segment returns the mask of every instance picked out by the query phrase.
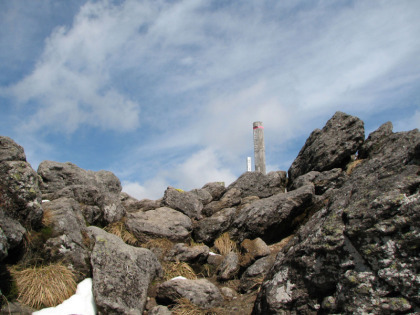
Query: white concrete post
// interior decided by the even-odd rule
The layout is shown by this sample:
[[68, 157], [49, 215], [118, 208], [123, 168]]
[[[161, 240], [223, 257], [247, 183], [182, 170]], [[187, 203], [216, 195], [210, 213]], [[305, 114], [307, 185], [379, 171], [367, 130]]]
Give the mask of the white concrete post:
[[265, 155], [264, 134], [264, 130], [263, 123], [259, 121], [253, 123], [254, 148], [254, 149], [255, 171], [260, 172], [266, 175]]

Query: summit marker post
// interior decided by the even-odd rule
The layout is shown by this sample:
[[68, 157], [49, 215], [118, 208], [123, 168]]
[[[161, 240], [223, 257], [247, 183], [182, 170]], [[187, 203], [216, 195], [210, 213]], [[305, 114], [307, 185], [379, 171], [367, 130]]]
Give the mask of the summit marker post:
[[260, 172], [266, 175], [265, 155], [264, 134], [264, 130], [263, 123], [259, 121], [253, 123], [253, 131], [254, 149], [255, 171]]

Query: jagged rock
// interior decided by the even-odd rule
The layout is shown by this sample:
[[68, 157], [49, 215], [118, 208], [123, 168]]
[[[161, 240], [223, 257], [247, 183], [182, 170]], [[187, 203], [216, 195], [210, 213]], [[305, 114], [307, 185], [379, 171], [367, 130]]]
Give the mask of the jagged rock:
[[203, 308], [211, 308], [220, 305], [223, 300], [223, 298], [218, 288], [208, 280], [204, 279], [193, 280], [183, 279], [174, 279], [167, 281], [158, 286], [157, 291], [157, 301], [158, 301], [164, 304], [169, 304], [174, 303], [181, 297], [186, 298], [194, 304]]
[[210, 202], [210, 203], [206, 205], [203, 209], [202, 213], [208, 217], [209, 217], [220, 211], [220, 210], [238, 205], [241, 201], [241, 192], [238, 188], [233, 188], [226, 191], [226, 192], [220, 200]]
[[240, 266], [239, 263], [239, 258], [238, 254], [234, 252], [229, 252], [226, 256], [222, 262], [219, 266], [217, 270], [217, 279], [220, 281], [224, 281], [232, 279], [238, 274]]
[[271, 197], [259, 200], [242, 209], [234, 221], [231, 226], [231, 235], [238, 240], [242, 241], [247, 238], [255, 238], [260, 237], [266, 242], [272, 242], [277, 241], [286, 236], [291, 234], [290, 227], [291, 229], [293, 219], [303, 213], [306, 208], [312, 204], [314, 195], [314, 186], [311, 184], [299, 188], [299, 189], [286, 193], [280, 193]]
[[162, 272], [160, 264], [155, 255], [147, 249], [130, 246], [126, 244], [117, 236], [110, 234], [99, 228], [91, 226], [87, 229], [91, 233], [94, 243], [91, 259], [93, 278], [93, 291], [97, 308], [98, 314], [142, 314], [146, 302], [148, 287], [152, 280]]
[[242, 252], [241, 259], [241, 266], [243, 267], [248, 266], [252, 263], [257, 259], [271, 254], [270, 249], [264, 241], [260, 238], [253, 239], [255, 240], [246, 239], [240, 244], [241, 254]]
[[209, 245], [213, 243], [216, 238], [227, 230], [233, 221], [233, 220], [236, 215], [236, 208], [227, 208], [218, 212], [212, 216], [207, 218], [202, 219], [194, 224], [193, 233], [194, 239], [198, 242], [203, 242]]
[[359, 118], [340, 112], [336, 112], [332, 118], [328, 121], [322, 130], [317, 129], [313, 131], [288, 171], [289, 175], [289, 179], [293, 182], [296, 178], [311, 171], [326, 171], [335, 168], [344, 168], [350, 160], [352, 154], [355, 154], [363, 143], [364, 139], [364, 123]]
[[[97, 172], [82, 169], [71, 163], [63, 163], [48, 161], [43, 161], [39, 166], [38, 173], [42, 178], [41, 189], [44, 199], [52, 200], [64, 197], [72, 198], [76, 200], [80, 203], [87, 206], [86, 211], [88, 220], [96, 220], [93, 222], [89, 222], [89, 224], [105, 225], [120, 220], [126, 212], [120, 201], [120, 195], [122, 188], [119, 179], [111, 172], [102, 170]], [[100, 217], [97, 218], [96, 208], [90, 207], [97, 207], [101, 210]]]
[[201, 188], [203, 189], [194, 189], [190, 191], [190, 192], [194, 194], [203, 205], [206, 205], [212, 201], [213, 197], [208, 190]]
[[213, 200], [219, 200], [223, 195], [226, 191], [226, 189], [224, 185], [224, 183], [218, 182], [212, 182], [204, 185], [202, 188], [203, 189], [207, 190], [211, 195]]
[[313, 171], [300, 176], [294, 180], [290, 190], [293, 190], [306, 185], [313, 183], [315, 187], [315, 194], [320, 195], [324, 194], [328, 189], [333, 189], [340, 188], [347, 179], [347, 174], [341, 168], [336, 168], [331, 170], [323, 172]]
[[192, 223], [190, 218], [184, 214], [171, 208], [163, 207], [156, 209], [143, 212], [128, 213], [125, 224], [128, 230], [134, 234], [142, 243], [152, 238], [167, 238], [176, 242], [186, 242], [188, 239], [192, 230]]
[[[121, 192], [120, 195], [120, 200], [122, 205], [123, 205], [127, 212], [134, 212], [138, 211], [142, 208], [143, 204], [138, 200], [128, 194], [124, 192]], [[148, 199], [146, 199], [149, 201], [152, 201]]]
[[253, 202], [260, 199], [258, 196], [249, 196], [241, 199], [241, 201], [240, 205], [237, 206], [237, 210], [240, 211], [247, 206]]
[[4, 258], [8, 256], [9, 250], [12, 250], [21, 246], [24, 236], [27, 231], [18, 221], [6, 216], [2, 210], [0, 210], [0, 262]]
[[209, 254], [209, 247], [204, 245], [189, 246], [183, 243], [176, 243], [167, 255], [167, 260], [194, 263], [201, 263], [206, 261]]
[[385, 126], [368, 138], [365, 144], [366, 149], [363, 161], [351, 174], [342, 187], [336, 190], [325, 207], [313, 215], [305, 225], [301, 227], [286, 249], [280, 252], [273, 266], [262, 285], [254, 307], [253, 314], [288, 313], [373, 313], [377, 314], [390, 313], [420, 312], [420, 282], [418, 276], [418, 267], [420, 263], [420, 174], [419, 157], [420, 133], [417, 129], [409, 132], [389, 133], [389, 126]]
[[148, 312], [148, 315], [171, 315], [172, 313], [168, 308], [168, 307], [160, 305], [158, 305], [154, 307]]
[[393, 131], [393, 126], [391, 122], [386, 122], [380, 126], [377, 130], [371, 133], [361, 147], [358, 153], [358, 159], [365, 159], [369, 157], [373, 153], [379, 149], [387, 142], [387, 138], [392, 135]]
[[218, 267], [222, 262], [223, 262], [224, 258], [222, 255], [211, 252], [210, 252], [208, 257], [207, 259], [207, 263], [210, 265]]
[[78, 203], [73, 199], [65, 198], [61, 198], [48, 202], [43, 205], [45, 213], [47, 214], [50, 222], [46, 225], [51, 231], [50, 238], [45, 242], [44, 247], [46, 254], [46, 260], [53, 262], [61, 261], [68, 265], [73, 270], [77, 271], [78, 275], [78, 280], [80, 281], [90, 276], [90, 252], [86, 242], [86, 224]]
[[7, 161], [22, 161], [26, 162], [26, 155], [25, 155], [23, 147], [17, 144], [15, 141], [8, 137], [4, 136], [0, 136], [0, 162]]
[[201, 219], [202, 217], [201, 212], [203, 208], [203, 204], [200, 202], [195, 194], [190, 192], [181, 191], [172, 187], [168, 187], [164, 194], [163, 200], [163, 204], [171, 208], [179, 211], [185, 214], [189, 217], [193, 219]]
[[237, 180], [228, 186], [227, 190], [234, 188], [241, 190], [241, 198], [252, 196], [257, 196], [261, 198], [266, 198], [278, 193], [284, 192], [286, 187], [287, 181], [287, 173], [283, 171], [278, 171], [276, 172], [271, 172], [266, 175], [260, 172], [246, 172], [241, 175]]
[[275, 255], [271, 255], [264, 257], [257, 260], [250, 266], [249, 266], [241, 276], [239, 288], [241, 292], [245, 293], [249, 291], [254, 290], [258, 288], [262, 282], [264, 277], [268, 272], [272, 266], [275, 260]]

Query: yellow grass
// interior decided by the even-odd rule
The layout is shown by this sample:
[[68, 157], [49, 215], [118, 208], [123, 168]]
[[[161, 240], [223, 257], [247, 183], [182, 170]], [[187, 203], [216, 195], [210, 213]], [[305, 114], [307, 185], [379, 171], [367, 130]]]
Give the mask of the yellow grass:
[[224, 256], [230, 253], [231, 252], [237, 252], [237, 244], [233, 241], [231, 240], [228, 232], [225, 232], [215, 240], [214, 245], [214, 246], [220, 254]]
[[51, 225], [53, 221], [53, 213], [52, 211], [48, 209], [44, 209], [42, 220], [42, 224], [47, 227], [51, 226]]
[[356, 160], [352, 162], [347, 165], [347, 169], [346, 171], [347, 175], [350, 175], [356, 167], [364, 161], [363, 159], [358, 159], [360, 160]]
[[35, 266], [23, 269], [19, 269], [17, 266], [12, 267], [10, 271], [16, 283], [18, 294], [17, 300], [23, 304], [27, 305], [32, 308], [39, 309], [43, 307], [51, 307], [60, 304], [74, 294], [76, 290], [75, 276], [73, 272], [61, 263], [57, 263], [46, 266]]
[[164, 276], [164, 280], [166, 281], [178, 276], [181, 276], [191, 280], [193, 280], [197, 279], [197, 276], [191, 266], [184, 262], [180, 262], [176, 261], [177, 262], [164, 262], [163, 264]]
[[120, 221], [109, 224], [106, 228], [105, 226], [104, 230], [119, 237], [127, 244], [135, 246], [139, 244], [139, 242], [135, 236], [130, 232], [126, 229], [124, 222], [125, 221]]
[[176, 305], [171, 310], [173, 315], [219, 315], [224, 314], [221, 308], [214, 308], [206, 310], [201, 308], [198, 306], [192, 303], [189, 299], [185, 298], [181, 298], [176, 301]]

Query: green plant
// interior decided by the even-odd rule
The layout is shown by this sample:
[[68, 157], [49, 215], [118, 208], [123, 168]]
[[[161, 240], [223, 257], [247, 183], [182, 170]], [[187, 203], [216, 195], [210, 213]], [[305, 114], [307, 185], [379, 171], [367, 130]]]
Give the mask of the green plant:
[[19, 266], [14, 266], [9, 269], [16, 283], [18, 294], [17, 300], [23, 304], [36, 309], [43, 307], [51, 307], [59, 304], [73, 295], [76, 289], [75, 275], [72, 271], [61, 263], [57, 263], [44, 266], [33, 266], [28, 268], [20, 269]]

